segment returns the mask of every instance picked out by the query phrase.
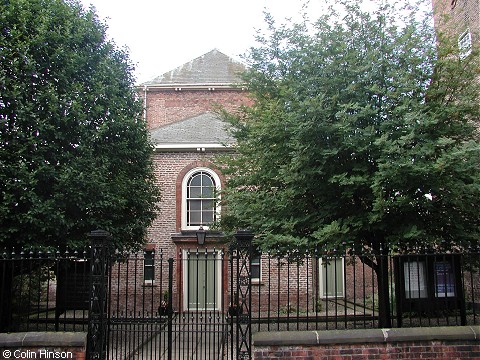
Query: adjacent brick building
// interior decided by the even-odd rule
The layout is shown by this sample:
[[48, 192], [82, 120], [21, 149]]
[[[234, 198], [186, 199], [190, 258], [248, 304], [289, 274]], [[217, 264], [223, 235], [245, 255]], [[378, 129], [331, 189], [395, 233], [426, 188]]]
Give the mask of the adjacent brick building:
[[467, 56], [471, 50], [473, 44], [478, 43], [480, 39], [479, 35], [480, 29], [480, 0], [432, 0], [434, 15], [434, 22], [436, 30], [443, 32], [457, 40], [460, 51], [460, 56]]

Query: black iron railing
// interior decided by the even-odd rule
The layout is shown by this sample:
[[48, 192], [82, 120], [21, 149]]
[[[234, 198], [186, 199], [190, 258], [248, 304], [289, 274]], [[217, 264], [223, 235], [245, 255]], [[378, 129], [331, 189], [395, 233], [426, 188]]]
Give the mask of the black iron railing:
[[187, 358], [192, 354], [198, 354], [198, 358], [249, 358], [251, 333], [259, 331], [282, 330], [361, 329], [382, 327], [384, 323], [396, 327], [478, 325], [480, 321], [480, 255], [478, 251], [439, 254], [435, 253], [374, 255], [351, 253], [315, 253], [299, 257], [297, 253], [279, 256], [254, 251], [248, 244], [240, 248], [202, 249], [183, 247], [176, 253], [165, 254], [161, 251], [147, 251], [134, 254], [110, 254], [108, 270], [92, 263], [91, 250], [39, 252], [27, 251], [4, 252], [0, 258], [0, 319], [2, 332], [38, 331], [87, 331], [92, 303], [92, 271], [98, 268], [106, 283], [99, 288], [106, 290], [106, 304], [95, 306], [106, 313], [96, 324], [106, 327], [104, 348], [108, 358]]
[[[389, 255], [325, 254], [316, 254], [305, 256], [299, 259], [296, 254], [278, 257], [265, 254], [261, 256], [261, 274], [252, 280], [252, 327], [253, 331], [268, 330], [284, 330], [377, 328], [386, 323], [393, 327], [446, 326], [478, 324], [480, 312], [480, 293], [479, 256], [477, 252], [466, 253]], [[379, 276], [383, 276], [389, 280], [385, 282], [379, 281]], [[381, 291], [388, 296], [381, 296]]]
[[[201, 249], [184, 247], [174, 258], [170, 254], [166, 255], [161, 251], [117, 256], [111, 267], [109, 313], [110, 315], [108, 357], [112, 359], [122, 358], [183, 359], [193, 358], [202, 359], [223, 359], [234, 353], [231, 332], [233, 325], [227, 304], [229, 277], [228, 265], [231, 260], [223, 249]], [[145, 273], [145, 267], [149, 268]]]
[[27, 251], [4, 251], [0, 256], [0, 331], [5, 332], [38, 331], [87, 331], [88, 325], [89, 293], [90, 287], [90, 261], [89, 254], [86, 250], [78, 251], [52, 251], [44, 252], [25, 250]]

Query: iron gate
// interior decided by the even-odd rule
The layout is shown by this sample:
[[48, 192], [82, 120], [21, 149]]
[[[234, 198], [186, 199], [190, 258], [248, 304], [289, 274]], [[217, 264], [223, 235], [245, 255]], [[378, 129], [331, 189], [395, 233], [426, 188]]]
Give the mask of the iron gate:
[[[101, 331], [101, 326], [95, 326], [95, 311], [91, 312], [89, 342], [97, 344], [97, 348], [89, 347], [89, 359], [103, 359], [251, 359], [251, 331], [250, 317], [251, 297], [250, 293], [251, 285], [248, 261], [251, 250], [251, 232], [241, 232], [236, 235], [236, 241], [227, 249], [183, 249], [176, 258], [168, 257], [161, 252], [147, 251], [141, 254], [110, 257], [109, 275], [104, 307], [107, 319], [107, 333]], [[98, 294], [92, 294], [92, 298], [96, 298], [97, 309], [103, 308]], [[94, 285], [93, 289], [104, 289], [102, 285]], [[104, 345], [104, 352], [98, 349]]]

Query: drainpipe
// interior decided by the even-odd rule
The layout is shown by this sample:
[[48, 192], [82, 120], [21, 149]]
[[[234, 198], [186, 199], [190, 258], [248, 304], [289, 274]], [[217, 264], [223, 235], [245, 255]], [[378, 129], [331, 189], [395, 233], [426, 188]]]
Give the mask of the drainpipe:
[[144, 89], [144, 112], [143, 117], [146, 124], [148, 125], [147, 122], [147, 87], [145, 84]]

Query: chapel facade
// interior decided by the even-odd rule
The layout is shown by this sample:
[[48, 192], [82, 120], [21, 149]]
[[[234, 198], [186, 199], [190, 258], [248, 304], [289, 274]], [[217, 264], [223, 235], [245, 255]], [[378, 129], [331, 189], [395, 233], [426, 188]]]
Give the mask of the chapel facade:
[[[153, 252], [158, 259], [159, 252], [163, 258], [174, 258], [177, 265], [175, 287], [177, 303], [186, 308], [208, 306], [195, 303], [197, 298], [202, 299], [220, 295], [203, 294], [195, 295], [194, 304], [185, 304], [186, 298], [192, 298], [198, 291], [198, 278], [217, 283], [226, 283], [226, 269], [210, 269], [210, 263], [225, 263], [220, 261], [193, 261], [198, 252], [208, 259], [216, 259], [226, 248], [230, 239], [226, 239], [221, 231], [209, 228], [221, 218], [221, 192], [225, 185], [225, 177], [215, 165], [215, 155], [231, 151], [234, 141], [217, 111], [220, 107], [232, 113], [251, 104], [247, 91], [241, 84], [240, 74], [245, 70], [245, 65], [215, 49], [138, 87], [138, 92], [144, 103], [144, 115], [154, 147], [153, 158], [156, 178], [162, 194], [157, 217], [148, 231], [147, 243], [145, 247], [144, 283], [158, 281], [160, 273], [148, 270], [148, 258]], [[205, 243], [199, 245], [197, 235], [198, 230], [207, 231]], [[220, 299], [211, 299], [212, 303], [220, 304]]]

